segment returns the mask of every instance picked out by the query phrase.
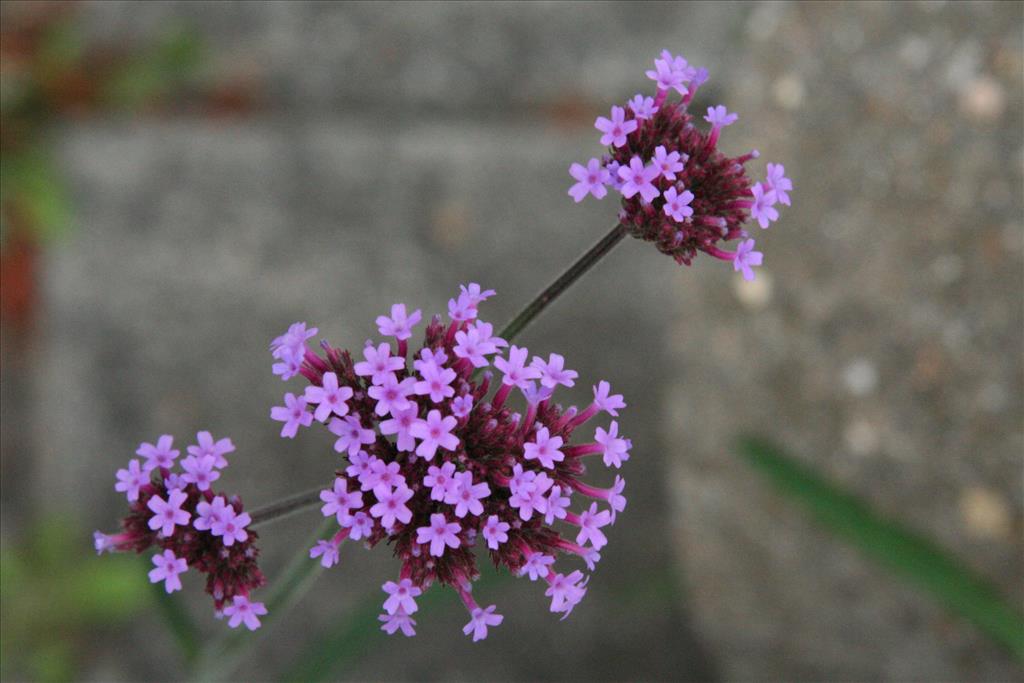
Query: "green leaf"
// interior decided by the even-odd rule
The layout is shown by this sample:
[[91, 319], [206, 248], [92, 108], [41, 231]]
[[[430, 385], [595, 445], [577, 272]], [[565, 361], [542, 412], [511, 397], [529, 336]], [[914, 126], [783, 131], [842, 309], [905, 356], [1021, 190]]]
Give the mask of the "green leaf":
[[24, 213], [27, 226], [42, 240], [54, 239], [69, 229], [72, 223], [70, 203], [64, 186], [49, 155], [40, 146], [14, 154], [7, 155], [0, 163], [0, 202], [13, 204], [17, 210]]
[[[217, 639], [201, 652], [197, 660], [194, 678], [198, 680], [217, 680], [227, 677], [238, 667], [248, 651], [257, 645], [260, 639], [268, 633], [271, 625], [309, 590], [322, 568], [319, 562], [310, 559], [304, 551], [300, 551], [284, 569], [281, 578], [274, 585], [265, 603], [268, 612], [261, 620], [261, 628], [254, 633], [240, 628]], [[321, 525], [311, 539], [302, 548], [312, 547], [318, 539], [330, 539], [337, 531], [337, 524], [333, 518], [327, 518]]]
[[202, 59], [202, 45], [197, 33], [185, 27], [180, 27], [167, 32], [154, 47], [127, 62], [114, 72], [105, 86], [105, 97], [114, 105], [129, 110], [137, 108], [151, 100], [166, 96], [194, 74]]
[[952, 612], [972, 622], [992, 639], [1008, 648], [1018, 660], [1024, 662], [1024, 618], [1016, 609], [1005, 602], [994, 587], [936, 544], [892, 519], [881, 516], [860, 499], [823, 479], [811, 469], [762, 439], [749, 437], [740, 440], [739, 455], [774, 484], [781, 493], [805, 507], [818, 522], [880, 564], [887, 567], [926, 592]]
[[[187, 666], [191, 665], [195, 660], [199, 652], [200, 635], [198, 630], [181, 601], [176, 596], [168, 595], [162, 583], [150, 583], [151, 593], [165, 624], [171, 632], [180, 649]], [[145, 570], [151, 568], [151, 562], [147, 559]]]

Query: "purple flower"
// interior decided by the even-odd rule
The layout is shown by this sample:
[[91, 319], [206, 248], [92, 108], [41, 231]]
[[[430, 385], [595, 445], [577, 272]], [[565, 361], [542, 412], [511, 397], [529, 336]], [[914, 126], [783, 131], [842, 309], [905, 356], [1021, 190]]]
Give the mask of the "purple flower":
[[431, 499], [437, 501], [444, 501], [455, 484], [454, 477], [456, 471], [455, 464], [448, 462], [444, 462], [440, 467], [432, 465], [428, 467], [428, 473], [424, 478], [423, 485], [431, 489]]
[[668, 153], [664, 145], [659, 145], [655, 150], [655, 154], [652, 160], [652, 165], [657, 168], [661, 176], [667, 180], [673, 181], [676, 180], [676, 173], [684, 170], [684, 165], [688, 158], [684, 158], [679, 152], [675, 151]]
[[490, 488], [485, 481], [474, 485], [472, 473], [466, 471], [455, 474], [453, 478], [453, 483], [449, 488], [444, 502], [455, 506], [454, 515], [459, 518], [463, 518], [468, 514], [479, 516], [483, 513], [483, 506], [480, 501], [491, 494]]
[[622, 494], [625, 484], [625, 480], [620, 476], [616, 474], [614, 485], [608, 491], [607, 499], [611, 507], [611, 521], [613, 524], [617, 513], [624, 511], [627, 503], [627, 499]]
[[618, 410], [627, 407], [621, 394], [610, 395], [610, 384], [606, 381], [601, 380], [593, 389], [594, 399], [595, 406], [613, 416], [618, 416]]
[[371, 377], [372, 384], [381, 384], [385, 377], [389, 376], [405, 367], [405, 359], [391, 355], [390, 346], [384, 342], [375, 348], [371, 345], [365, 346], [363, 352], [365, 360], [354, 365], [354, 370], [357, 375]]
[[444, 368], [432, 363], [423, 362], [420, 371], [422, 380], [415, 383], [415, 391], [417, 395], [429, 395], [433, 403], [440, 403], [446, 398], [453, 396], [456, 391], [450, 385], [456, 377], [455, 371], [449, 368]]
[[611, 523], [611, 513], [607, 510], [598, 511], [597, 502], [591, 504], [590, 508], [579, 515], [579, 524], [580, 530], [576, 538], [577, 544], [583, 544], [589, 541], [594, 548], [598, 550], [607, 544], [607, 538], [600, 528]]
[[448, 312], [449, 316], [452, 321], [461, 322], [472, 320], [476, 318], [477, 314], [477, 307], [471, 296], [464, 292], [456, 298], [449, 299], [448, 304]]
[[271, 419], [284, 422], [280, 435], [285, 438], [294, 438], [300, 426], [309, 427], [314, 419], [314, 415], [306, 410], [308, 400], [304, 397], [297, 397], [289, 392], [284, 395], [285, 406], [272, 407], [270, 414]]
[[628, 461], [629, 457], [628, 451], [631, 446], [629, 439], [618, 438], [618, 424], [613, 419], [607, 432], [600, 427], [596, 427], [595, 437], [595, 441], [602, 446], [604, 465], [620, 468], [622, 462]]
[[572, 370], [564, 369], [564, 357], [558, 354], [553, 353], [549, 355], [549, 359], [546, 363], [541, 357], [535, 357], [530, 365], [540, 373], [539, 378], [543, 386], [552, 389], [556, 388], [559, 385], [570, 387], [574, 386], [574, 380], [579, 374]]
[[565, 612], [566, 617], [582, 599], [586, 592], [586, 583], [581, 572], [577, 570], [566, 576], [559, 573], [550, 579], [548, 588], [544, 595], [552, 598], [550, 612]]
[[606, 185], [610, 182], [610, 173], [602, 165], [599, 159], [591, 158], [585, 167], [578, 163], [574, 163], [570, 166], [569, 173], [578, 182], [569, 189], [568, 193], [577, 204], [582, 201], [588, 193], [593, 195], [596, 199], [602, 199], [607, 193]]
[[230, 506], [226, 506], [219, 519], [211, 524], [210, 532], [215, 536], [221, 536], [223, 544], [229, 547], [236, 542], [244, 542], [248, 537], [245, 527], [251, 522], [250, 514], [244, 512], [236, 515], [234, 508]]
[[635, 120], [625, 121], [625, 109], [614, 105], [611, 109], [611, 120], [604, 117], [598, 117], [595, 122], [595, 127], [603, 133], [599, 143], [606, 146], [621, 147], [626, 144], [626, 136], [637, 129], [639, 123]]
[[374, 517], [380, 519], [383, 527], [388, 528], [393, 527], [397, 520], [407, 525], [412, 519], [412, 511], [405, 505], [413, 497], [413, 491], [405, 486], [399, 486], [393, 489], [386, 487], [380, 487], [374, 490], [374, 494], [377, 498], [378, 502], [370, 508], [370, 514]]
[[165, 580], [165, 590], [169, 594], [176, 590], [182, 590], [182, 585], [179, 575], [188, 569], [186, 560], [179, 558], [170, 550], [164, 550], [162, 554], [155, 555], [152, 559], [155, 568], [149, 571], [148, 575], [150, 583], [157, 583]]
[[430, 544], [429, 552], [431, 556], [440, 557], [444, 554], [445, 547], [458, 548], [461, 543], [457, 535], [461, 530], [461, 525], [457, 522], [447, 522], [446, 516], [441, 513], [433, 513], [430, 518], [430, 526], [416, 528], [418, 544]]
[[525, 460], [539, 460], [542, 466], [549, 469], [553, 469], [556, 463], [564, 460], [565, 456], [559, 449], [563, 444], [563, 439], [557, 436], [551, 437], [546, 427], [541, 427], [536, 433], [533, 442], [527, 442], [523, 444]]
[[737, 247], [733, 261], [734, 269], [736, 272], [742, 271], [743, 278], [748, 281], [755, 280], [755, 275], [752, 267], [761, 265], [763, 260], [763, 253], [753, 250], [756, 242], [752, 239], [747, 239], [740, 242]]
[[433, 458], [438, 448], [450, 451], [454, 451], [459, 445], [459, 439], [450, 432], [457, 426], [457, 419], [450, 416], [442, 417], [440, 410], [430, 410], [425, 420], [420, 419], [413, 423], [410, 429], [410, 434], [421, 441], [416, 450], [416, 454], [429, 461]]
[[639, 192], [644, 201], [650, 202], [660, 194], [659, 190], [653, 186], [652, 182], [660, 175], [660, 170], [652, 165], [645, 166], [639, 157], [633, 155], [628, 166], [620, 167], [618, 171], [620, 178], [624, 181], [621, 189], [623, 197], [630, 199]]
[[406, 485], [405, 477], [400, 472], [400, 466], [398, 462], [393, 462], [387, 463], [375, 457], [371, 462], [370, 469], [361, 481], [361, 487], [365, 490], [375, 490], [380, 486], [385, 486], [389, 488]]
[[469, 415], [473, 407], [473, 397], [468, 394], [456, 397], [452, 400], [451, 405], [452, 414], [456, 417], [461, 419]]
[[544, 495], [552, 485], [552, 480], [543, 473], [538, 474], [531, 471], [523, 472], [523, 483], [512, 491], [512, 495], [509, 499], [509, 505], [519, 510], [520, 518], [524, 521], [530, 521], [534, 511], [542, 514], [546, 512], [546, 499]]
[[509, 350], [507, 359], [500, 357], [494, 358], [494, 366], [504, 374], [502, 381], [504, 385], [513, 386], [524, 388], [529, 380], [540, 378], [540, 371], [531, 366], [527, 367], [525, 363], [528, 356], [528, 349], [512, 345]]
[[207, 531], [211, 530], [214, 524], [220, 522], [224, 515], [227, 506], [223, 496], [217, 496], [208, 503], [204, 501], [199, 502], [196, 509], [197, 515], [193, 523], [194, 528], [201, 531]]
[[223, 611], [224, 615], [229, 617], [229, 628], [237, 628], [243, 622], [250, 631], [254, 631], [261, 625], [258, 617], [267, 614], [266, 606], [261, 602], [250, 602], [247, 596], [237, 595], [233, 597], [233, 603], [225, 607]]
[[198, 445], [192, 445], [187, 447], [187, 452], [191, 455], [198, 457], [209, 455], [213, 455], [215, 459], [216, 467], [221, 468], [227, 467], [228, 463], [224, 456], [236, 450], [230, 438], [223, 438], [215, 441], [213, 437], [209, 431], [202, 431], [197, 433], [197, 437]]
[[373, 527], [373, 520], [366, 512], [360, 511], [350, 517], [341, 525], [345, 528], [349, 528], [350, 532], [349, 538], [353, 540], [359, 540], [367, 537], [371, 534]]
[[170, 435], [162, 435], [158, 440], [156, 445], [144, 442], [137, 449], [136, 454], [146, 458], [146, 462], [143, 465], [143, 472], [148, 473], [155, 469], [161, 468], [168, 469], [173, 467], [174, 461], [178, 456], [180, 451], [172, 448], [174, 438]]
[[351, 478], [361, 480], [370, 472], [372, 461], [376, 459], [375, 456], [371, 456], [366, 452], [361, 450], [356, 453], [348, 456], [349, 460], [351, 464], [346, 468], [346, 474]]
[[712, 124], [713, 127], [720, 128], [730, 125], [738, 119], [738, 114], [734, 113], [729, 113], [724, 105], [718, 105], [714, 107], [708, 107], [707, 114], [703, 119]]
[[199, 457], [191, 455], [182, 460], [182, 467], [186, 472], [180, 476], [183, 482], [194, 484], [201, 491], [209, 490], [212, 482], [219, 479], [221, 473], [215, 468], [215, 458], [212, 454]]
[[391, 316], [379, 316], [376, 320], [380, 334], [393, 337], [401, 342], [410, 338], [412, 328], [420, 322], [422, 316], [419, 308], [407, 316], [405, 304], [398, 303], [391, 306]]
[[270, 349], [274, 358], [285, 359], [297, 357], [301, 360], [307, 341], [318, 333], [318, 328], [307, 329], [305, 322], [296, 322], [290, 326], [286, 333], [276, 338], [271, 342]]
[[529, 575], [530, 580], [533, 581], [546, 577], [550, 570], [549, 567], [554, 564], [556, 558], [539, 552], [535, 552], [528, 555], [525, 562], [520, 569], [519, 576]]
[[383, 416], [407, 410], [415, 404], [407, 397], [413, 393], [416, 382], [414, 378], [408, 377], [399, 382], [393, 373], [387, 373], [382, 381], [368, 389], [368, 395], [377, 401], [374, 412], [379, 416]]
[[768, 163], [765, 184], [768, 189], [772, 190], [776, 193], [777, 201], [783, 205], [790, 206], [791, 204], [788, 192], [793, 189], [792, 181], [785, 176], [785, 170], [783, 164]]
[[694, 211], [690, 204], [694, 200], [694, 196], [690, 191], [684, 190], [681, 194], [677, 194], [676, 187], [670, 187], [665, 191], [664, 196], [665, 201], [664, 208], [664, 213], [672, 218], [676, 221], [681, 223], [687, 218], [693, 215]]
[[478, 322], [465, 330], [457, 331], [455, 335], [456, 344], [453, 349], [454, 353], [457, 357], [469, 360], [472, 365], [478, 368], [485, 367], [489, 364], [485, 356], [495, 354], [501, 346], [505, 346], [506, 342], [502, 339], [492, 336], [492, 327], [489, 323]]
[[373, 430], [363, 428], [358, 417], [354, 416], [348, 416], [342, 419], [332, 418], [328, 426], [328, 430], [339, 437], [335, 442], [334, 448], [338, 453], [347, 452], [349, 456], [353, 456], [361, 450], [363, 445], [375, 443], [376, 436]]
[[415, 439], [410, 431], [411, 427], [417, 421], [418, 407], [411, 403], [407, 409], [392, 411], [392, 418], [380, 423], [380, 430], [382, 435], [396, 435], [396, 447], [399, 452], [413, 452], [416, 447]]
[[769, 227], [770, 223], [778, 219], [779, 213], [774, 207], [776, 200], [776, 194], [774, 190], [766, 190], [760, 182], [751, 188], [753, 199], [750, 209], [751, 217], [757, 220], [761, 228], [765, 229]]
[[321, 557], [321, 565], [325, 568], [329, 568], [337, 564], [340, 558], [340, 546], [334, 543], [324, 540], [319, 540], [309, 552], [310, 558]]
[[168, 490], [168, 500], [166, 501], [159, 495], [153, 495], [147, 502], [147, 507], [154, 513], [148, 522], [149, 529], [160, 530], [164, 538], [172, 535], [176, 525], [186, 525], [191, 517], [190, 513], [180, 509], [188, 495], [179, 489]]
[[568, 489], [564, 491], [567, 495], [562, 496], [563, 490], [560, 485], [554, 485], [550, 490], [546, 503], [545, 524], [553, 524], [556, 519], [565, 519], [567, 516], [567, 509], [570, 503], [569, 493]]
[[340, 386], [337, 374], [333, 372], [326, 372], [322, 378], [322, 383], [321, 387], [313, 386], [306, 387], [304, 399], [311, 404], [319, 404], [314, 413], [315, 419], [322, 422], [326, 421], [332, 414], [342, 417], [346, 416], [350, 410], [347, 401], [353, 397], [353, 390], [347, 386]]
[[335, 515], [339, 525], [344, 524], [349, 516], [349, 511], [354, 508], [358, 509], [363, 507], [362, 493], [356, 489], [350, 492], [347, 488], [348, 482], [344, 477], [336, 477], [333, 489], [320, 491], [320, 499], [326, 504], [321, 507], [322, 514], [326, 517]]
[[115, 490], [119, 492], [125, 492], [127, 496], [127, 500], [131, 502], [138, 500], [139, 494], [139, 488], [149, 483], [150, 477], [147, 471], [140, 467], [138, 460], [133, 459], [129, 461], [127, 469], [120, 469], [115, 473], [118, 480], [115, 486]]
[[415, 629], [416, 621], [410, 616], [399, 609], [395, 614], [383, 614], [379, 616], [379, 620], [385, 623], [380, 628], [392, 636], [397, 630], [401, 629], [402, 633], [407, 637], [411, 637], [415, 635]]
[[655, 81], [659, 91], [666, 91], [673, 88], [681, 93], [685, 92], [683, 86], [685, 74], [675, 69], [671, 63], [662, 59], [655, 59], [655, 69], [646, 71], [647, 77]]
[[[695, 77], [696, 70], [688, 65], [688, 61], [683, 57], [674, 55], [664, 48], [659, 57], [665, 62], [675, 71], [680, 74], [683, 81], [688, 81]], [[680, 94], [685, 94], [684, 90], [679, 90]]]
[[388, 596], [383, 605], [384, 610], [391, 615], [401, 611], [410, 615], [419, 609], [414, 599], [422, 594], [422, 590], [412, 583], [410, 579], [404, 578], [397, 582], [389, 581], [382, 585], [382, 589]]
[[485, 522], [481, 532], [488, 545], [488, 549], [497, 550], [500, 544], [508, 541], [507, 531], [512, 527], [507, 523], [499, 520], [498, 515], [490, 515]]
[[652, 97], [646, 97], [641, 94], [637, 94], [630, 100], [628, 104], [634, 115], [637, 120], [643, 120], [652, 118], [659, 108], [655, 105]]
[[477, 607], [471, 613], [471, 617], [470, 622], [465, 625], [463, 629], [464, 634], [468, 635], [472, 633], [473, 642], [476, 642], [487, 637], [487, 630], [489, 626], [496, 626], [501, 624], [503, 620], [503, 616], [499, 614], [495, 614], [496, 606], [491, 605], [484, 609]]
[[485, 290], [477, 283], [470, 283], [466, 285], [459, 284], [461, 294], [467, 298], [474, 308], [496, 294], [495, 290], [491, 289]]

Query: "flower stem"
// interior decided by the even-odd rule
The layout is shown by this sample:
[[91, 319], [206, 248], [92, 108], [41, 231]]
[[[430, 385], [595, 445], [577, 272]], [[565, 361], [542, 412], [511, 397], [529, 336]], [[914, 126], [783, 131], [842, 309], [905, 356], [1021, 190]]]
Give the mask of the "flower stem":
[[626, 229], [618, 223], [614, 228], [580, 257], [550, 285], [544, 290], [510, 322], [497, 335], [509, 342], [526, 327], [551, 303], [619, 243], [626, 234]]
[[320, 495], [321, 489], [318, 488], [290, 496], [256, 509], [250, 513], [251, 521], [249, 526], [254, 527], [276, 519], [283, 518], [317, 505], [320, 501]]

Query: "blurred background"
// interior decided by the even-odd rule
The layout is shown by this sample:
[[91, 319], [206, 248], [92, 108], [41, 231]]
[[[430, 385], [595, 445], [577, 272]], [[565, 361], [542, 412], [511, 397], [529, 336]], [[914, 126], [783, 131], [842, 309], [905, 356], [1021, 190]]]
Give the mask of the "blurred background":
[[[1018, 3], [757, 4], [535, 3], [3, 3], [2, 8], [2, 329], [0, 369], [2, 408], [2, 675], [5, 680], [178, 680], [192, 675], [166, 618], [178, 618], [146, 583], [147, 558], [92, 555], [91, 530], [114, 530], [126, 507], [113, 479], [140, 442], [171, 432], [181, 447], [205, 428], [239, 446], [221, 483], [253, 507], [328, 482], [336, 463], [327, 433], [309, 432], [285, 442], [266, 415], [287, 388], [270, 373], [269, 341], [294, 320], [307, 320], [336, 345], [359, 347], [392, 301], [439, 312], [461, 282], [478, 281], [499, 291], [482, 315], [499, 326], [614, 222], [615, 203], [569, 200], [567, 166], [600, 153], [593, 118], [652, 85], [642, 73], [664, 47], [711, 71], [694, 109], [722, 103], [740, 115], [721, 143], [732, 154], [756, 147], [794, 180], [793, 205], [758, 242], [767, 263], [750, 284], [710, 258], [683, 269], [642, 242], [626, 241], [521, 336], [534, 352], [561, 352], [584, 379], [573, 398], [586, 402], [589, 382], [605, 377], [630, 403], [619, 424], [635, 445], [626, 472], [630, 497], [584, 602], [565, 623], [550, 614], [537, 583], [496, 580], [479, 589], [507, 618], [488, 640], [474, 645], [460, 633], [466, 615], [453, 595], [442, 595], [421, 612], [417, 638], [387, 638], [375, 630], [380, 585], [397, 566], [387, 551], [350, 547], [293, 610], [273, 624], [231, 675], [239, 679], [682, 680], [753, 679], [1021, 680], [1018, 618], [1024, 594], [1022, 455], [1024, 451], [1024, 190], [1024, 6]], [[262, 529], [263, 567], [272, 584], [318, 522], [315, 510]], [[196, 575], [175, 600], [207, 641], [224, 633]], [[738, 446], [743, 434], [769, 440], [779, 450]]]

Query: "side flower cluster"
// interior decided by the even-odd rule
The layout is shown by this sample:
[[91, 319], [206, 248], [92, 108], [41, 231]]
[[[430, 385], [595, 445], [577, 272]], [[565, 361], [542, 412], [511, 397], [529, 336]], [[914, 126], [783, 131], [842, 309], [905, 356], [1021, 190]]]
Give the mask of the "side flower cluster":
[[[334, 449], [344, 458], [331, 485], [321, 493], [323, 515], [335, 518], [340, 529], [330, 540], [320, 541], [309, 553], [327, 568], [337, 563], [344, 540], [361, 541], [370, 548], [386, 540], [401, 563], [398, 576], [384, 584], [383, 631], [415, 635], [416, 598], [435, 582], [454, 588], [471, 616], [463, 631], [477, 642], [504, 619], [493, 606], [481, 607], [472, 596], [477, 550], [488, 553], [492, 562], [532, 581], [544, 581], [551, 611], [567, 616], [584, 596], [588, 579], [581, 569], [558, 571], [554, 565], [559, 554], [575, 557], [586, 570], [593, 570], [607, 541], [606, 530], [626, 505], [622, 476], [605, 489], [581, 481], [590, 461], [618, 469], [629, 457], [630, 441], [619, 435], [617, 421], [589, 429], [581, 442], [572, 440], [599, 413], [615, 417], [626, 402], [602, 380], [593, 389], [593, 401], [583, 409], [558, 405], [551, 399], [559, 386], [574, 387], [577, 375], [557, 353], [543, 358], [494, 336], [491, 324], [478, 319], [478, 305], [495, 293], [471, 283], [448, 303], [448, 323], [436, 315], [426, 327], [423, 346], [411, 355], [407, 343], [422, 314], [398, 303], [376, 321], [380, 333], [394, 341], [368, 342], [355, 362], [349, 353], [321, 342], [319, 355], [307, 344], [311, 332], [300, 322], [271, 344], [275, 359], [304, 359], [298, 371], [311, 383], [301, 395], [286, 393], [283, 406], [272, 408], [271, 417], [283, 423], [282, 436], [292, 438], [299, 429], [320, 421], [335, 436]], [[295, 373], [278, 365], [274, 371], [285, 378]], [[575, 497], [589, 501], [572, 510]]]
[[94, 533], [94, 545], [98, 554], [108, 551], [140, 553], [153, 546], [163, 550], [152, 557], [154, 568], [148, 573], [151, 583], [163, 582], [168, 594], [182, 588], [180, 576], [192, 567], [207, 575], [206, 592], [213, 597], [217, 617], [227, 616], [231, 629], [243, 624], [252, 631], [260, 626], [259, 616], [267, 614], [263, 603], [250, 601], [249, 592], [263, 586], [266, 580], [257, 564], [256, 533], [246, 528], [252, 522], [238, 497], [212, 492], [212, 486], [228, 463], [225, 456], [236, 449], [229, 438], [215, 439], [209, 432], [203, 431], [197, 434], [197, 444], [188, 446], [188, 455], [180, 461], [181, 471], [173, 471], [180, 451], [173, 448], [173, 436], [163, 434], [155, 444], [142, 443], [136, 452], [142, 459], [131, 459], [126, 467], [117, 471], [115, 490], [126, 495], [131, 510], [121, 523], [122, 531], [116, 534]]
[[[600, 143], [609, 147], [608, 153], [585, 164], [573, 163], [568, 171], [576, 181], [568, 193], [578, 203], [589, 194], [599, 199], [606, 196], [608, 186], [621, 193], [620, 223], [635, 237], [654, 243], [659, 250], [674, 257], [678, 263], [689, 265], [699, 251], [728, 262], [748, 280], [754, 279], [753, 267], [761, 265], [763, 257], [743, 225], [755, 220], [763, 230], [780, 217], [776, 205], [790, 205], [791, 182], [781, 164], [768, 163], [765, 180], [755, 183], [747, 176], [746, 163], [759, 157], [757, 150], [735, 157], [727, 157], [717, 146], [722, 129], [739, 119], [722, 105], [709, 107], [703, 119], [711, 126], [706, 132], [696, 128], [688, 108], [697, 90], [708, 78], [707, 69], [690, 66], [685, 58], [663, 51], [646, 75], [657, 83], [655, 97], [638, 94], [624, 107], [612, 106], [610, 118], [598, 117], [594, 126], [602, 133]], [[733, 252], [721, 249], [718, 243], [740, 240]], [[682, 97], [677, 103], [668, 101], [672, 90]]]

